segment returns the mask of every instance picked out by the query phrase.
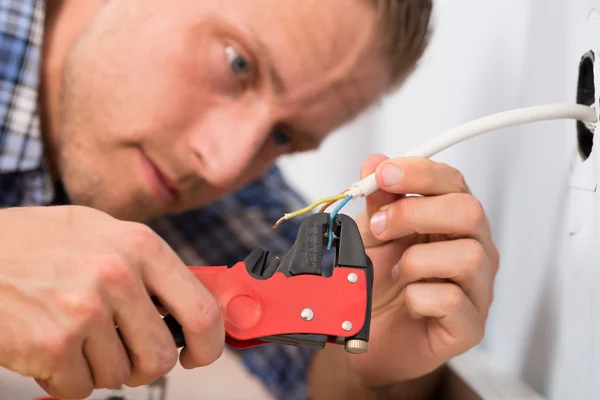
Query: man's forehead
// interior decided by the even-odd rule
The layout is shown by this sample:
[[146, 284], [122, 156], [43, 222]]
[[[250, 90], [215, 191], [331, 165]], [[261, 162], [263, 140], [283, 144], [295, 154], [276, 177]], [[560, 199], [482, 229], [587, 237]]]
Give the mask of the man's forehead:
[[295, 6], [282, 6], [281, 2], [261, 20], [250, 19], [246, 22], [252, 29], [266, 57], [272, 65], [272, 76], [278, 81], [281, 88], [287, 87], [296, 89], [303, 86], [312, 86], [317, 81], [322, 80], [328, 86], [346, 81], [354, 66], [373, 40], [372, 29], [375, 13], [374, 9], [358, 7], [344, 7], [336, 12], [332, 4], [337, 4], [338, 0], [323, 2], [310, 0], [294, 2]]
[[[381, 60], [374, 56], [373, 38], [375, 9], [346, 7], [336, 13], [330, 5], [326, 5], [300, 7], [297, 13], [290, 7], [280, 7], [282, 11], [273, 11], [262, 19], [247, 22], [248, 32], [256, 43], [266, 63], [271, 82], [278, 94], [280, 104], [295, 108], [301, 106], [303, 113], [319, 119], [327, 120], [325, 130], [333, 129], [339, 125], [338, 121], [345, 121], [352, 118], [366, 106], [379, 96], [387, 83]], [[309, 0], [305, 2], [318, 4]]]

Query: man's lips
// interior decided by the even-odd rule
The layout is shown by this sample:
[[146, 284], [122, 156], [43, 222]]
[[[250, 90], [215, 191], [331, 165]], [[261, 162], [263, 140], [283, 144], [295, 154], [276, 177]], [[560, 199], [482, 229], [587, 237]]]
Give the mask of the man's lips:
[[156, 196], [169, 203], [175, 201], [179, 196], [179, 191], [174, 182], [165, 175], [159, 168], [146, 154], [142, 153], [143, 161], [150, 187]]

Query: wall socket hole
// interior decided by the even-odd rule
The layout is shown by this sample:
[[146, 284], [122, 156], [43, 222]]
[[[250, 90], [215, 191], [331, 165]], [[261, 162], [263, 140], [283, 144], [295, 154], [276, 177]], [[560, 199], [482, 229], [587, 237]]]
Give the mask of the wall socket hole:
[[[588, 51], [581, 59], [579, 67], [579, 74], [577, 88], [577, 103], [588, 106], [594, 105], [596, 96], [594, 67], [595, 63], [595, 55], [593, 51]], [[593, 138], [594, 132], [587, 128], [583, 122], [577, 121], [577, 130], [578, 150], [584, 161], [589, 157], [592, 151], [593, 143]]]

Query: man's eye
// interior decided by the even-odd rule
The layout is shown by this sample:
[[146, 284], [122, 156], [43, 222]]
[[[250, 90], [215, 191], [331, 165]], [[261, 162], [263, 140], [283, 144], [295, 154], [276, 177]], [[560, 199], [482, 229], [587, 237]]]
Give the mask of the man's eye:
[[280, 128], [279, 127], [275, 127], [272, 132], [272, 137], [276, 144], [282, 146], [288, 145], [290, 143], [290, 139], [288, 135]]
[[245, 58], [236, 50], [232, 47], [228, 46], [225, 50], [230, 67], [234, 73], [239, 74], [247, 74], [250, 72], [250, 68], [249, 64]]

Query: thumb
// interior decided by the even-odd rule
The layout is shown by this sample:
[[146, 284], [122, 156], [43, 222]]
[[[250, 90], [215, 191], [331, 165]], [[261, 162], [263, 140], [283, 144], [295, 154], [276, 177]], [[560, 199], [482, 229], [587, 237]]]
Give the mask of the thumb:
[[[397, 200], [401, 196], [380, 190], [377, 191], [366, 197], [366, 207], [364, 212], [359, 215], [356, 219], [363, 237], [363, 240], [366, 247], [373, 247], [384, 243], [375, 238], [371, 231], [370, 225], [372, 216], [384, 206]], [[384, 161], [388, 159], [387, 156], [380, 154], [375, 154], [366, 158], [361, 167], [360, 172], [360, 179], [364, 179], [370, 174], [375, 172], [378, 166]]]

